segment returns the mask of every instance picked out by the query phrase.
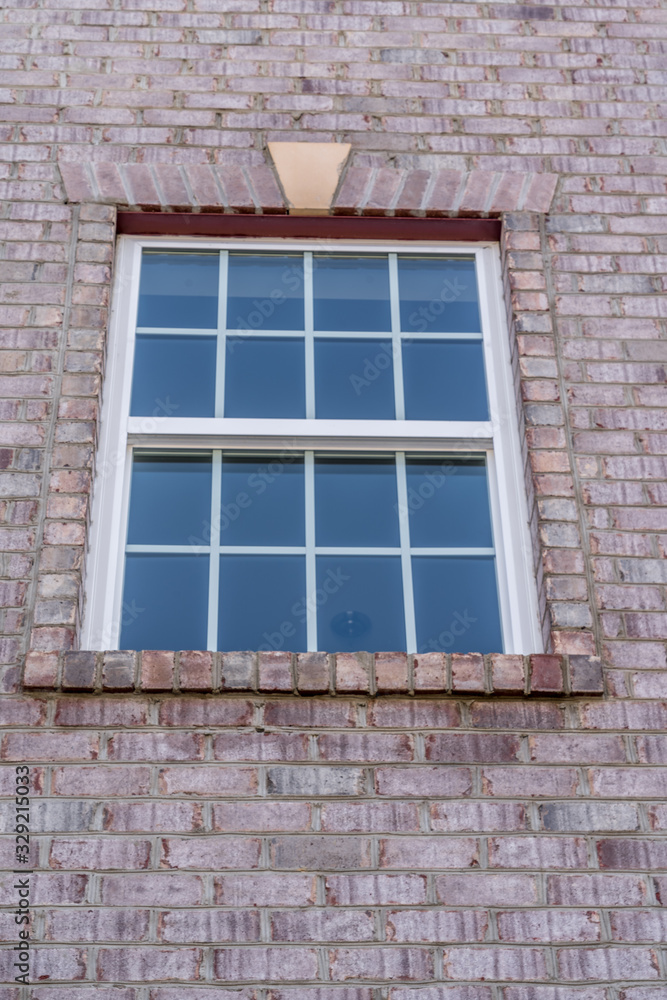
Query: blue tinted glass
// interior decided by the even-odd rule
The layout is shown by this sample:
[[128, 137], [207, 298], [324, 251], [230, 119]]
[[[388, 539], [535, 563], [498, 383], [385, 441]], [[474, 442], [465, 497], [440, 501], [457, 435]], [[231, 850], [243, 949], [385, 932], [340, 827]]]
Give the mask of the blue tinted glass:
[[313, 259], [314, 307], [314, 329], [322, 331], [391, 331], [388, 257], [365, 257], [315, 255]]
[[121, 648], [138, 650], [147, 649], [205, 649], [207, 641], [207, 621], [209, 560], [208, 556], [127, 553], [126, 558], [125, 580], [122, 611]]
[[143, 455], [139, 453], [135, 456], [132, 469], [128, 534], [128, 544], [179, 544], [206, 545], [210, 543], [211, 497], [211, 455], [206, 453], [199, 456], [163, 456]]
[[318, 649], [331, 652], [362, 651], [371, 652], [405, 650], [405, 637], [403, 596], [400, 557], [336, 556], [319, 556], [317, 560], [317, 590], [314, 596], [317, 604], [318, 636]]
[[498, 604], [494, 557], [413, 557], [412, 563], [418, 651], [465, 652], [491, 653], [503, 651]]
[[455, 340], [441, 341], [418, 340], [403, 343], [403, 366], [406, 419], [451, 420], [488, 420], [488, 410], [482, 345], [481, 341], [461, 341]]
[[144, 253], [142, 257], [139, 303], [137, 325], [151, 327], [213, 329], [217, 328], [219, 254]]
[[266, 417], [305, 418], [305, 376], [304, 341], [300, 339], [259, 337], [255, 338], [228, 337], [227, 342], [225, 388], [225, 417]]
[[425, 332], [443, 332], [454, 333], [477, 332], [481, 330], [479, 313], [475, 263], [473, 259], [414, 258], [405, 256], [398, 259], [401, 331], [414, 336]]
[[283, 454], [269, 457], [224, 457], [222, 468], [222, 501], [220, 541], [222, 545], [303, 545], [305, 541], [304, 463], [302, 457], [287, 452]]
[[227, 328], [243, 330], [302, 330], [304, 326], [303, 281], [303, 257], [267, 254], [263, 255], [229, 253]]
[[138, 416], [178, 417], [191, 416], [215, 416], [216, 338], [211, 336], [138, 334], [136, 340], [130, 414]]
[[393, 366], [391, 343], [384, 343], [377, 340], [363, 340], [316, 338], [315, 343], [315, 394], [316, 414], [317, 418], [364, 419], [393, 419], [395, 415]]
[[219, 650], [273, 650], [284, 649], [298, 652], [306, 650], [306, 606], [305, 557], [296, 555], [279, 556], [263, 555], [223, 555], [220, 562]]
[[400, 544], [398, 522], [395, 460], [360, 460], [324, 457], [317, 457], [315, 463], [315, 498], [316, 544], [320, 546], [396, 546]]
[[433, 460], [414, 458], [407, 461], [408, 506], [410, 533], [410, 544], [414, 547], [440, 546], [445, 547], [491, 547], [493, 543], [491, 527], [486, 465], [483, 459], [464, 459], [448, 458]]

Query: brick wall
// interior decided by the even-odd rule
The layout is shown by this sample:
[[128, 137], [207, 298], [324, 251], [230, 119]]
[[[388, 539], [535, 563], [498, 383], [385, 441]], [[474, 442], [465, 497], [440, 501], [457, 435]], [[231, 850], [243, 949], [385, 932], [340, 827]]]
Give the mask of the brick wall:
[[[380, 697], [225, 695], [49, 695], [5, 700], [7, 728], [1, 742], [3, 761], [31, 762], [33, 790], [33, 967], [35, 1000], [248, 1000], [257, 996], [280, 1000], [436, 1000], [663, 1000], [667, 917], [666, 841], [667, 769], [664, 736], [667, 707], [661, 702]], [[2, 880], [2, 904], [12, 905], [15, 875]], [[13, 766], [4, 767], [4, 796], [14, 788]], [[16, 935], [11, 913], [1, 926], [10, 943]], [[18, 989], [0, 989], [1, 1000], [19, 1000]], [[4, 837], [6, 865], [12, 867], [12, 839]], [[7, 980], [13, 952], [1, 952]]]
[[[436, 0], [37, 0], [0, 11], [0, 368], [0, 682], [2, 701], [3, 862], [12, 869], [14, 761], [30, 760], [33, 779], [33, 986], [0, 986], [0, 1000], [434, 1000], [663, 1000], [666, 879], [664, 731], [667, 699], [665, 329], [667, 190], [665, 182], [665, 7], [656, 0], [631, 3], [441, 3]], [[71, 693], [58, 651], [77, 647], [117, 209], [272, 214], [285, 208], [265, 147], [269, 139], [350, 141], [353, 152], [333, 210], [340, 214], [503, 215], [502, 253], [546, 648], [570, 657], [562, 686], [548, 698], [525, 681], [524, 696], [494, 687], [491, 662], [458, 689], [450, 662], [430, 695], [400, 685], [377, 694], [377, 663], [367, 689], [304, 696], [295, 666], [276, 668], [274, 696], [258, 680], [242, 692], [213, 686], [214, 695], [164, 691], [105, 692], [103, 661], [90, 691]], [[598, 653], [605, 667], [605, 697], [585, 700], [570, 684], [574, 658]], [[12, 878], [2, 883], [3, 979], [16, 937]], [[32, 688], [20, 689], [24, 658], [31, 648]]]

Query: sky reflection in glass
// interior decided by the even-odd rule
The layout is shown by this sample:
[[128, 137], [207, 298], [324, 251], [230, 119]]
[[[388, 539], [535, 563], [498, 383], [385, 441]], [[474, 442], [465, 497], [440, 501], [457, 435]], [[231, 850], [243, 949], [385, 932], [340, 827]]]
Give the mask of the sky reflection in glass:
[[415, 547], [493, 547], [486, 466], [484, 459], [429, 459], [411, 458], [406, 462], [410, 535], [411, 545]]
[[317, 254], [313, 256], [314, 316], [314, 327], [316, 331], [391, 331], [388, 258], [384, 256], [379, 257]]
[[500, 622], [494, 557], [429, 557], [414, 556], [412, 560], [418, 651], [463, 652], [489, 653], [503, 650]]
[[243, 330], [302, 330], [304, 326], [303, 278], [303, 259], [300, 255], [230, 253], [228, 260], [228, 283], [227, 328]]
[[417, 335], [428, 332], [464, 333], [481, 331], [475, 265], [474, 259], [447, 259], [432, 257], [399, 256], [398, 264], [401, 328], [404, 333]]
[[240, 457], [224, 456], [222, 468], [222, 498], [220, 544], [225, 545], [304, 545], [305, 528], [304, 463], [302, 457], [273, 455], [266, 457]]
[[406, 419], [423, 420], [458, 420], [479, 421], [488, 419], [488, 411], [482, 342], [473, 340], [445, 340], [441, 341], [425, 340], [416, 340], [403, 343], [403, 369]]
[[131, 480], [128, 537], [128, 544], [195, 544], [204, 545], [210, 542], [210, 525], [212, 469], [211, 454], [205, 452], [198, 455], [148, 455], [137, 452], [134, 457]]
[[127, 553], [126, 560], [120, 643], [120, 649], [206, 649], [209, 569], [209, 557], [205, 555]]
[[394, 419], [395, 413], [394, 396], [394, 381], [391, 345], [374, 340], [331, 338], [317, 338], [315, 342], [315, 388], [316, 414], [317, 418], [358, 419]]
[[400, 545], [397, 509], [396, 469], [394, 460], [379, 460], [349, 459], [315, 456], [315, 471], [316, 544], [322, 546], [396, 546]]
[[225, 417], [248, 417], [305, 418], [305, 353], [303, 340], [295, 338], [245, 337], [229, 337], [227, 341], [225, 391]]
[[284, 649], [298, 651], [306, 649], [305, 556], [295, 555], [222, 555], [220, 562], [219, 618], [219, 650], [249, 650]]
[[135, 355], [130, 413], [134, 416], [179, 417], [213, 416], [215, 412], [216, 337], [210, 336], [167, 334], [138, 334], [136, 338]]
[[218, 320], [219, 254], [175, 253], [160, 253], [144, 252], [142, 258], [140, 290], [137, 323], [138, 327], [152, 327], [202, 329], [216, 329]]
[[317, 556], [318, 649], [322, 650], [341, 651], [367, 651], [371, 652], [405, 649], [405, 635], [401, 565], [400, 558], [392, 556], [340, 556]]

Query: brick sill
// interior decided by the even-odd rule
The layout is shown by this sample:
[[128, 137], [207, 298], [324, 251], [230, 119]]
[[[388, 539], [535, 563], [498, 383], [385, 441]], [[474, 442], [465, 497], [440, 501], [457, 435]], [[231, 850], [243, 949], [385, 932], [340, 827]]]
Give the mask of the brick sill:
[[500, 696], [592, 696], [604, 694], [601, 659], [589, 656], [561, 655], [456, 654], [434, 653], [408, 655], [402, 652], [374, 653], [324, 653], [164, 651], [50, 652], [32, 651], [26, 655], [23, 688], [82, 692], [222, 692], [287, 693], [305, 695], [389, 695], [394, 694]]

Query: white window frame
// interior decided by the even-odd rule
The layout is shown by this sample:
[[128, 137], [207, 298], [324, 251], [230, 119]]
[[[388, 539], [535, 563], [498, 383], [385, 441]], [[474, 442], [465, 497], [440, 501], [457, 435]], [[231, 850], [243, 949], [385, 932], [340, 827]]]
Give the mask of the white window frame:
[[[121, 236], [118, 241], [89, 547], [86, 569], [86, 599], [80, 648], [95, 650], [117, 649], [119, 642], [130, 484], [133, 449], [153, 448], [219, 451], [303, 451], [312, 466], [312, 452], [341, 452], [398, 453], [398, 462], [405, 462], [405, 453], [486, 455], [503, 645], [506, 653], [528, 654], [543, 651], [518, 425], [517, 411], [503, 298], [499, 248], [493, 243], [284, 239], [185, 239]], [[312, 392], [306, 394], [307, 419], [271, 419], [129, 416], [141, 258], [144, 249], [219, 251], [223, 258], [229, 250], [438, 255], [475, 257], [490, 419], [486, 421], [315, 420]], [[395, 257], [390, 259], [390, 289], [392, 293], [392, 339], [397, 412], [401, 413], [403, 387]], [[225, 354], [220, 342], [225, 336], [226, 267], [220, 267], [216, 412], [221, 412]], [[404, 566], [407, 555], [407, 497], [400, 494], [405, 478], [398, 475], [401, 544], [400, 553]], [[306, 366], [313, 353], [312, 310], [306, 309]], [[314, 613], [307, 624], [308, 649], [317, 649]], [[309, 551], [307, 571], [307, 588], [312, 583], [314, 556]], [[208, 649], [215, 649], [216, 638], [209, 614]], [[407, 625], [408, 652], [414, 652], [414, 626]], [[363, 337], [387, 342], [387, 334], [363, 333]], [[435, 339], [446, 339], [447, 334], [429, 334]], [[312, 276], [305, 267], [306, 288]], [[208, 603], [217, 595], [211, 587]]]

